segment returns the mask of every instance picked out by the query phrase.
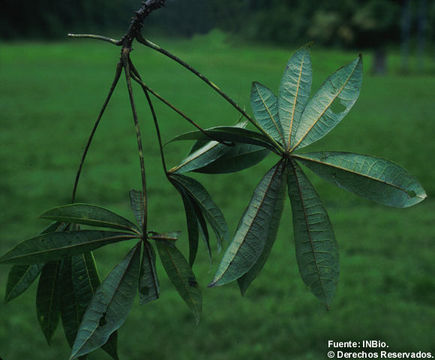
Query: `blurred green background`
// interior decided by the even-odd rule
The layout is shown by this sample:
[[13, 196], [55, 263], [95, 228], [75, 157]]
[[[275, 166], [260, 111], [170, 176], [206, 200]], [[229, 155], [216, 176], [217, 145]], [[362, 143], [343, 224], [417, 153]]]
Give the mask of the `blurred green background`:
[[[206, 289], [221, 256], [215, 252], [215, 262], [210, 266], [204, 247], [194, 268], [203, 289], [204, 315], [198, 326], [159, 265], [162, 295], [160, 300], [142, 307], [136, 304], [120, 333], [119, 353], [122, 359], [280, 359], [313, 360], [326, 358], [327, 340], [384, 340], [392, 351], [435, 351], [435, 283], [434, 276], [435, 202], [434, 135], [435, 125], [435, 67], [431, 47], [430, 10], [426, 19], [423, 45], [419, 33], [419, 1], [339, 1], [343, 6], [356, 4], [358, 11], [368, 3], [392, 6], [396, 12], [387, 31], [396, 31], [396, 37], [383, 34], [379, 43], [337, 41], [333, 34], [313, 49], [314, 92], [330, 73], [363, 52], [365, 73], [360, 98], [351, 112], [333, 132], [307, 150], [349, 151], [380, 156], [400, 164], [420, 180], [429, 197], [417, 207], [401, 210], [384, 207], [358, 198], [320, 180], [307, 171], [328, 208], [340, 248], [341, 276], [338, 291], [331, 310], [327, 312], [300, 281], [294, 252], [290, 205], [286, 206], [276, 244], [263, 271], [242, 299], [236, 284], [214, 289]], [[69, 202], [75, 172], [89, 131], [112, 80], [119, 49], [100, 42], [55, 39], [58, 31], [48, 32], [49, 27], [35, 11], [51, 2], [47, 1], [38, 8], [22, 9], [35, 12], [33, 29], [40, 29], [37, 39], [29, 40], [29, 33], [20, 32], [19, 22], [9, 22], [10, 33], [1, 32], [0, 57], [0, 253], [4, 253], [17, 243], [38, 233], [47, 224], [37, 218], [45, 209]], [[272, 33], [257, 42], [253, 41], [267, 10], [263, 1], [235, 1], [226, 7], [211, 8], [219, 2], [204, 1], [202, 11], [210, 16], [207, 27], [196, 25], [188, 32], [179, 30], [182, 26], [164, 19], [165, 12], [186, 25], [190, 18], [180, 19], [192, 1], [173, 1], [154, 18], [151, 39], [178, 55], [210, 78], [250, 112], [249, 97], [251, 81], [258, 80], [276, 91], [285, 65], [292, 52], [307, 39], [317, 37], [307, 30], [317, 10], [328, 9], [327, 2], [280, 2], [269, 2], [268, 12], [275, 7], [277, 15], [294, 4], [301, 11], [306, 8], [304, 36], [283, 40]], [[141, 187], [134, 131], [124, 82], [120, 82], [92, 146], [79, 188], [78, 200], [103, 205], [133, 219], [128, 207], [128, 189]], [[137, 45], [132, 56], [145, 81], [204, 127], [237, 122], [238, 114], [200, 81], [161, 55]], [[4, 359], [66, 359], [69, 351], [61, 329], [57, 331], [51, 347], [47, 346], [36, 319], [33, 288], [10, 304], [0, 304], [0, 357]], [[162, 173], [152, 122], [139, 88], [135, 88], [144, 138], [150, 197], [150, 226], [159, 231], [184, 230], [178, 246], [187, 254], [187, 239], [181, 200]], [[254, 168], [232, 175], [194, 176], [205, 184], [224, 213], [233, 232], [258, 180], [276, 160], [271, 156]], [[192, 128], [181, 119], [159, 104], [157, 108], [165, 141]], [[102, 278], [106, 275], [131, 245], [123, 243], [96, 251], [96, 256]], [[119, 30], [118, 25], [79, 18], [70, 22], [72, 28], [82, 31], [96, 29], [115, 35]], [[189, 143], [175, 143], [165, 147], [170, 163], [175, 165], [189, 149]], [[381, 45], [386, 50], [384, 76], [372, 75], [375, 59], [370, 56]], [[246, 23], [232, 28], [221, 19], [230, 19], [218, 13], [232, 10], [239, 19], [245, 13]], [[128, 22], [129, 6], [134, 8], [135, 0], [119, 5], [119, 24]], [[4, 297], [8, 267], [2, 266], [0, 273], [0, 298]], [[409, 5], [410, 29], [407, 39], [403, 34], [403, 17]], [[47, 13], [68, 31], [61, 14], [49, 9]], [[279, 34], [296, 34], [291, 25], [281, 24]], [[15, 19], [7, 0], [1, 16]], [[92, 359], [108, 359], [104, 353], [95, 352]], [[42, 39], [49, 35], [55, 38], [49, 42]], [[198, 18], [199, 9], [190, 20]], [[65, 5], [82, 3], [65, 1]], [[363, 30], [354, 30], [359, 37]], [[212, 29], [218, 27], [230, 33]]]

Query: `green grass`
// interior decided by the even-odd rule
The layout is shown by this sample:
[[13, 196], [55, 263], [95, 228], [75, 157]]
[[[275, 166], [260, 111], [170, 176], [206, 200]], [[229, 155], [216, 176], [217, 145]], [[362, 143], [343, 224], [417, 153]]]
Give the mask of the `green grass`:
[[[310, 148], [314, 149], [350, 151], [381, 156], [401, 164], [421, 181], [430, 198], [414, 208], [400, 210], [383, 207], [358, 198], [311, 176], [328, 209], [340, 247], [341, 279], [331, 311], [327, 312], [309, 292], [300, 279], [294, 255], [290, 208], [286, 206], [276, 245], [264, 270], [243, 299], [235, 285], [207, 289], [219, 259], [217, 253], [214, 265], [209, 264], [203, 245], [195, 271], [204, 290], [204, 315], [199, 327], [159, 266], [162, 292], [161, 299], [144, 307], [135, 306], [120, 334], [120, 354], [122, 359], [190, 360], [265, 359], [325, 359], [327, 340], [383, 340], [395, 351], [435, 351], [434, 223], [435, 169], [433, 165], [435, 118], [435, 77], [429, 74], [400, 76], [395, 72], [399, 59], [394, 53], [390, 58], [393, 71], [385, 77], [373, 77], [366, 71], [360, 98], [352, 111], [332, 133]], [[86, 138], [112, 79], [119, 49], [104, 43], [85, 41], [70, 41], [56, 44], [20, 43], [3, 45], [0, 54], [0, 240], [0, 253], [40, 231], [45, 223], [37, 218], [45, 209], [69, 202], [74, 175]], [[127, 198], [128, 189], [140, 187], [139, 166], [133, 129], [124, 81], [121, 81], [88, 156], [77, 200], [103, 205], [130, 217]], [[255, 79], [276, 90], [285, 65], [293, 50], [225, 43], [220, 33], [190, 41], [161, 39], [157, 42], [196, 67], [249, 110], [250, 83]], [[136, 45], [133, 57], [146, 82], [205, 127], [237, 122], [238, 114], [202, 83], [160, 55]], [[11, 303], [0, 305], [0, 357], [6, 360], [29, 359], [66, 359], [69, 353], [62, 332], [58, 331], [50, 348], [46, 345], [35, 318], [34, 287], [29, 292]], [[152, 122], [143, 97], [136, 87], [140, 119], [143, 128], [150, 196], [150, 226], [157, 231], [185, 230], [181, 200], [162, 174]], [[263, 164], [239, 174], [213, 177], [199, 176], [224, 211], [230, 226], [234, 229], [255, 185], [274, 160], [271, 155]], [[314, 90], [332, 71], [353, 59], [357, 54], [313, 48]], [[157, 108], [165, 140], [192, 128], [159, 104]], [[128, 249], [128, 243], [95, 252], [103, 277]], [[166, 147], [171, 164], [176, 164], [189, 149], [189, 144], [177, 143]], [[0, 297], [4, 297], [8, 267], [2, 267], [0, 274]], [[187, 252], [185, 234], [178, 245]], [[107, 359], [104, 353], [95, 353], [93, 359]], [[366, 70], [371, 67], [368, 55], [364, 60]]]

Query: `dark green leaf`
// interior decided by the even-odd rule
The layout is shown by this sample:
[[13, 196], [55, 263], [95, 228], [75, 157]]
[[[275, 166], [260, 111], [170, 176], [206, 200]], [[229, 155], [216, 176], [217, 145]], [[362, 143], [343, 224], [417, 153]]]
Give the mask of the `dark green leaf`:
[[280, 162], [270, 169], [257, 186], [249, 204], [240, 222], [233, 240], [227, 249], [223, 257], [210, 287], [223, 285], [239, 278], [248, 272], [255, 264], [261, 255], [270, 232], [277, 231], [271, 227], [271, 222], [275, 223], [273, 216], [275, 212], [275, 208], [281, 206], [280, 202], [282, 198], [282, 186], [284, 170], [283, 163]]
[[16, 265], [12, 267], [9, 273], [6, 292], [5, 297], [5, 301], [8, 302], [12, 300], [20, 295], [28, 289], [29, 287], [39, 275], [44, 264], [34, 264], [32, 265]]
[[257, 164], [270, 154], [270, 151], [259, 146], [247, 144], [236, 144], [233, 146], [229, 147], [225, 154], [216, 160], [203, 167], [194, 170], [195, 172], [213, 174], [231, 173], [240, 171], [251, 167]]
[[[251, 130], [235, 127], [213, 127], [205, 130], [211, 137], [217, 141], [236, 143], [240, 143], [256, 145], [275, 151], [275, 148], [270, 139], [266, 136], [260, 133]], [[171, 140], [171, 142], [175, 141], [186, 140], [210, 140], [210, 137], [206, 135], [202, 132], [198, 130], [180, 135]]]
[[289, 60], [283, 75], [280, 86], [278, 102], [279, 112], [279, 116], [283, 131], [285, 140], [285, 145], [289, 150], [290, 144], [294, 142], [294, 134], [300, 121], [302, 113], [307, 103], [311, 91], [312, 75], [311, 60], [308, 45], [298, 50]]
[[36, 264], [59, 259], [65, 256], [71, 256], [91, 251], [105, 245], [134, 238], [131, 234], [119, 232], [100, 231], [82, 230], [84, 231], [64, 232], [60, 232], [45, 234], [25, 241], [19, 244], [0, 259], [0, 263]]
[[84, 315], [72, 350], [71, 359], [85, 355], [97, 349], [106, 343], [111, 335], [123, 324], [130, 310], [137, 292], [137, 285], [139, 280], [140, 262], [140, 244], [137, 244], [127, 255], [111, 272], [97, 290], [88, 307]]
[[[242, 294], [245, 294], [249, 286], [255, 279], [261, 271], [265, 264], [269, 256], [277, 235], [279, 225], [281, 218], [284, 205], [286, 181], [282, 180], [281, 183], [281, 188], [277, 194], [277, 201], [272, 213], [267, 236], [265, 240], [264, 247], [258, 259], [248, 272], [238, 279], [238, 283]], [[282, 176], [285, 176], [284, 172]]]
[[425, 199], [427, 195], [422, 187], [415, 178], [410, 175], [406, 170], [395, 164], [386, 160], [374, 157], [349, 153], [335, 152], [319, 152], [300, 155], [295, 156], [296, 159], [309, 168], [318, 175], [331, 183], [361, 196], [385, 205], [402, 208], [414, 205]]
[[196, 256], [198, 248], [199, 232], [198, 224], [198, 220], [195, 211], [194, 206], [192, 202], [188, 196], [182, 196], [183, 203], [185, 211], [189, 242], [189, 262], [190, 266], [193, 266]]
[[64, 206], [58, 207], [50, 210], [41, 215], [41, 218], [78, 224], [112, 228], [130, 231], [138, 231], [137, 226], [128, 220], [116, 214], [111, 211], [97, 206], [86, 204], [71, 204]]
[[153, 248], [149, 242], [145, 242], [143, 249], [143, 253], [141, 267], [139, 285], [140, 304], [142, 305], [159, 298], [159, 283], [156, 270], [156, 256]]
[[205, 188], [197, 181], [184, 175], [172, 174], [171, 176], [171, 180], [176, 182], [191, 199], [193, 200], [209, 223], [212, 227], [218, 240], [218, 244], [227, 239], [228, 235], [228, 228], [224, 217], [221, 211], [213, 201]]
[[271, 90], [257, 82], [253, 82], [251, 90], [251, 105], [255, 118], [260, 126], [273, 138], [278, 142], [282, 144], [285, 144], [283, 132], [278, 113], [278, 100]]
[[296, 255], [300, 273], [304, 282], [317, 297], [329, 307], [336, 289], [339, 273], [339, 258], [338, 249], [333, 230], [328, 215], [319, 198], [315, 190], [305, 175], [296, 163], [292, 162], [289, 164], [288, 187], [292, 208]]
[[182, 254], [172, 243], [165, 241], [157, 241], [156, 243], [160, 258], [169, 278], [181, 296], [193, 313], [197, 322], [199, 322], [202, 309], [202, 297], [199, 285], [189, 265]]
[[[298, 126], [294, 128], [295, 136], [292, 145], [293, 149], [302, 148], [322, 138], [338, 124], [352, 108], [358, 98], [362, 82], [362, 58], [360, 56], [351, 63], [340, 69], [328, 78], [314, 96], [309, 101], [302, 115]], [[343, 107], [343, 111], [335, 112], [333, 107], [339, 105]]]
[[130, 190], [129, 194], [130, 200], [130, 206], [134, 214], [136, 219], [139, 226], [142, 227], [143, 222], [144, 218], [144, 206], [145, 206], [143, 198], [143, 193], [140, 191], [134, 190]]
[[[94, 258], [91, 252], [83, 254], [65, 258], [63, 264], [62, 270], [61, 297], [61, 314], [65, 335], [71, 348], [74, 343], [82, 318], [88, 306], [100, 283]], [[108, 341], [102, 348], [105, 351], [114, 359], [118, 360], [117, 349], [117, 334], [115, 331]]]
[[42, 269], [37, 291], [36, 302], [37, 315], [39, 323], [49, 345], [58, 324], [60, 315], [60, 305], [59, 276], [61, 264], [60, 260], [55, 262], [50, 262], [44, 265]]

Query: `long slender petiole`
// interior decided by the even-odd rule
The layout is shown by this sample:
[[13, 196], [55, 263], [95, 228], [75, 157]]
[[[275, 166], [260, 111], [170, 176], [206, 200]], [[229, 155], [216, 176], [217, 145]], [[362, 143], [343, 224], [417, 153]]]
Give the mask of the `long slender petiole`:
[[262, 133], [266, 136], [280, 149], [284, 150], [281, 145], [259, 126], [255, 120], [251, 117], [232, 99], [225, 93], [215, 84], [206, 77], [184, 61], [158, 45], [146, 39], [139, 33], [136, 36], [137, 41], [146, 46], [170, 58], [191, 72], [207, 84], [230, 104], [242, 115], [253, 125]]
[[127, 50], [122, 54], [122, 58], [130, 101], [136, 133], [138, 150], [140, 163], [142, 184], [142, 190], [144, 210], [144, 217], [142, 227], [143, 232], [142, 233], [145, 240], [147, 231], [147, 196], [146, 177], [144, 157], [143, 150], [141, 133], [139, 125], [133, 93], [131, 81], [131, 73], [129, 56]]
[[194, 121], [191, 119], [167, 100], [153, 90], [148, 86], [139, 78], [137, 76], [133, 71], [132, 74], [132, 78], [139, 84], [140, 84], [143, 89], [150, 93], [167, 106], [177, 113], [195, 127], [205, 135], [211, 139], [211, 140], [220, 142], [221, 143], [227, 145], [233, 145], [226, 142], [219, 140], [215, 138]]
[[99, 35], [89, 34], [70, 34], [72, 33], [68, 34], [68, 37], [75, 38], [83, 38], [90, 39], [99, 40], [103, 41], [108, 42], [114, 45], [120, 46], [122, 45], [122, 41], [121, 40], [117, 40], [107, 37]]
[[99, 125], [103, 115], [112, 96], [121, 75], [122, 71], [122, 62], [118, 62], [116, 69], [115, 76], [108, 94], [98, 116], [98, 117], [93, 127], [82, 155], [82, 157], [77, 171], [72, 194], [72, 203], [76, 202], [75, 201], [77, 189], [81, 174], [84, 163], [91, 144], [93, 140], [96, 131]]

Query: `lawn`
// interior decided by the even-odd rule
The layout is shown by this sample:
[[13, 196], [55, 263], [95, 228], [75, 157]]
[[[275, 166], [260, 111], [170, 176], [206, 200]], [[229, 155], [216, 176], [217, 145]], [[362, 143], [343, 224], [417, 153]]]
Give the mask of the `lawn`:
[[[266, 267], [243, 298], [235, 284], [213, 289], [206, 288], [222, 255], [215, 252], [214, 264], [210, 264], [203, 245], [194, 269], [203, 288], [204, 304], [203, 318], [198, 326], [159, 266], [162, 295], [160, 300], [143, 307], [135, 306], [120, 333], [120, 359], [192, 360], [271, 359], [317, 360], [326, 358], [327, 340], [383, 340], [394, 351], [435, 351], [435, 280], [434, 276], [435, 202], [434, 132], [435, 128], [435, 77], [432, 73], [400, 75], [396, 72], [400, 59], [393, 53], [389, 59], [392, 71], [384, 77], [370, 76], [370, 56], [364, 56], [365, 77], [360, 98], [352, 111], [335, 130], [308, 150], [335, 150], [377, 155], [399, 163], [420, 180], [429, 197], [419, 206], [408, 209], [392, 209], [363, 200], [320, 180], [307, 171], [325, 202], [340, 246], [341, 276], [337, 294], [330, 311], [326, 311], [300, 281], [294, 252], [290, 206], [286, 206], [276, 244]], [[17, 243], [38, 233], [46, 225], [37, 217], [46, 209], [69, 202], [74, 176], [86, 139], [112, 80], [119, 49], [108, 44], [88, 41], [68, 41], [57, 43], [2, 43], [0, 50], [0, 253], [4, 253]], [[78, 200], [102, 205], [131, 218], [128, 206], [128, 189], [141, 187], [134, 131], [123, 81], [117, 89], [92, 146], [78, 192]], [[175, 53], [200, 70], [249, 111], [250, 84], [255, 79], [276, 90], [286, 62], [294, 49], [226, 43], [220, 33], [187, 40], [158, 39], [160, 45]], [[195, 77], [158, 54], [136, 45], [133, 57], [145, 81], [204, 127], [235, 124], [238, 114]], [[0, 305], [0, 359], [9, 360], [66, 359], [69, 353], [62, 331], [58, 329], [51, 347], [47, 346], [36, 319], [34, 300], [35, 284], [29, 292], [11, 303]], [[150, 227], [159, 231], [184, 230], [179, 246], [187, 254], [187, 241], [181, 200], [162, 173], [154, 131], [144, 98], [135, 87], [143, 131], [150, 196]], [[271, 155], [262, 164], [238, 174], [213, 177], [199, 176], [223, 211], [233, 232], [260, 176], [274, 163]], [[353, 59], [357, 54], [313, 47], [314, 91], [331, 72]], [[157, 108], [165, 141], [179, 133], [191, 130], [190, 125], [159, 104]], [[103, 278], [130, 245], [120, 244], [96, 251], [100, 272]], [[188, 143], [174, 143], [165, 147], [170, 163], [175, 165], [189, 149]], [[0, 273], [0, 298], [4, 297], [8, 268], [2, 265]], [[92, 359], [107, 359], [104, 353], [96, 352]]]

